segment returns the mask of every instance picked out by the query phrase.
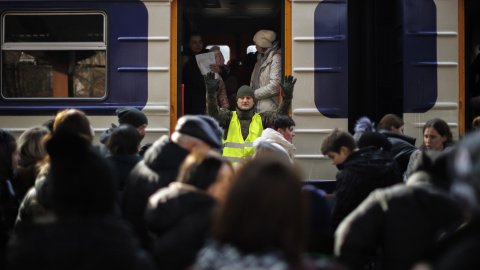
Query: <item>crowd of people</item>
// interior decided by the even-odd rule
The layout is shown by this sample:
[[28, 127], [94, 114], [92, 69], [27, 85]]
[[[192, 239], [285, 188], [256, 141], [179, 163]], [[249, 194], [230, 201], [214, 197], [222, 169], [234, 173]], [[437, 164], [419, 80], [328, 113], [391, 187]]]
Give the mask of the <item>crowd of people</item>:
[[[331, 196], [321, 189], [305, 183], [300, 168], [295, 164], [293, 139], [295, 123], [289, 115], [296, 79], [291, 76], [271, 77], [268, 81], [277, 84], [273, 89], [261, 81], [275, 70], [279, 54], [274, 32], [262, 29], [253, 37], [260, 55], [252, 76], [252, 84], [240, 86], [235, 92], [234, 106], [230, 105], [225, 76], [215, 77], [214, 72], [228, 74], [218, 49], [214, 47], [218, 60], [210, 73], [190, 78], [199, 91], [186, 89], [185, 94], [204, 96], [180, 119], [172, 133], [141, 146], [149, 121], [144, 113], [133, 107], [117, 108], [118, 124], [113, 124], [102, 133], [99, 145], [94, 144], [94, 134], [88, 116], [78, 108], [59, 111], [53, 120], [28, 129], [16, 140], [8, 130], [0, 129], [0, 269], [333, 269], [473, 269], [480, 266], [480, 231], [477, 226], [480, 219], [480, 133], [474, 133], [454, 144], [449, 126], [444, 120], [436, 118], [428, 121], [423, 127], [423, 143], [417, 148], [413, 137], [404, 134], [404, 122], [400, 117], [387, 113], [376, 127], [367, 117], [358, 120], [354, 134], [336, 129], [321, 141], [321, 151], [338, 169], [335, 188]], [[189, 56], [184, 59], [184, 72], [195, 70], [193, 55], [203, 52], [202, 36], [195, 34], [190, 37]]]

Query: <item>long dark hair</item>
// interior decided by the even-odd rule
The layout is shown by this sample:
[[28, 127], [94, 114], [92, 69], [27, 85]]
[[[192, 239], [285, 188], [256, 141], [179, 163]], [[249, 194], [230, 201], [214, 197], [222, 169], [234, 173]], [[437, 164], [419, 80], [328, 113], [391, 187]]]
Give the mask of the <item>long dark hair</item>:
[[239, 173], [236, 178], [225, 203], [221, 208], [212, 225], [212, 235], [220, 244], [231, 244], [245, 254], [260, 253], [276, 250], [282, 252], [288, 262], [293, 263], [297, 262], [305, 244], [308, 218], [308, 211], [304, 195], [301, 191], [301, 179], [298, 173], [292, 168], [277, 160], [260, 158], [245, 165]]

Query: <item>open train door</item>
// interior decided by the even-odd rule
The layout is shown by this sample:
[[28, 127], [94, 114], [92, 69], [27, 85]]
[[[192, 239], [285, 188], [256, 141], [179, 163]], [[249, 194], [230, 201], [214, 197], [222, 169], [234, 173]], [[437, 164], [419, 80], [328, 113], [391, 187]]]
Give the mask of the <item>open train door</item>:
[[[294, 143], [296, 148], [295, 162], [300, 164], [304, 168], [305, 179], [334, 180], [337, 169], [321, 151], [321, 144], [324, 138], [334, 129], [347, 130], [348, 122], [348, 24], [347, 0], [323, 1], [297, 1], [286, 1], [286, 30], [287, 36], [290, 25], [288, 23], [289, 10], [291, 6], [291, 42], [292, 46], [291, 59], [292, 73], [298, 80], [296, 85], [292, 107], [292, 116], [296, 123]], [[288, 59], [286, 59], [287, 69], [288, 70]]]

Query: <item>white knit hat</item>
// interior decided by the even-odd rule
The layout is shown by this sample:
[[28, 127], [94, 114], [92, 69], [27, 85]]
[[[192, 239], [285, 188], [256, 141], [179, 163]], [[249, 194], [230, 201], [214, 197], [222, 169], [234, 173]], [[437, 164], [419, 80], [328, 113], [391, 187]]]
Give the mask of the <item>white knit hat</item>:
[[268, 30], [261, 30], [257, 32], [253, 38], [253, 40], [257, 46], [264, 48], [268, 48], [271, 47], [272, 43], [276, 38], [276, 34], [274, 31]]

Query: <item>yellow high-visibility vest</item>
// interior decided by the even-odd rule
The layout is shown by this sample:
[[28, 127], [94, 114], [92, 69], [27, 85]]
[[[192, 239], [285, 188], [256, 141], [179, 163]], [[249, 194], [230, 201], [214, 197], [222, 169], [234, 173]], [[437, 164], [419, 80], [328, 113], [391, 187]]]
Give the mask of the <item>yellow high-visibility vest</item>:
[[246, 157], [251, 157], [254, 155], [255, 151], [253, 147], [253, 143], [255, 139], [261, 136], [263, 129], [262, 121], [259, 113], [255, 113], [253, 117], [251, 123], [249, 127], [249, 133], [245, 141], [242, 135], [241, 129], [241, 125], [237, 115], [235, 111], [234, 111], [228, 130], [227, 138], [224, 142], [223, 154], [230, 162], [235, 163], [244, 163]]

